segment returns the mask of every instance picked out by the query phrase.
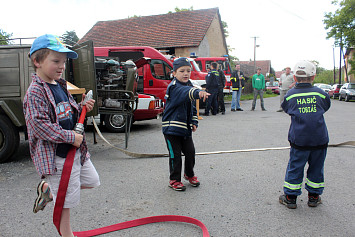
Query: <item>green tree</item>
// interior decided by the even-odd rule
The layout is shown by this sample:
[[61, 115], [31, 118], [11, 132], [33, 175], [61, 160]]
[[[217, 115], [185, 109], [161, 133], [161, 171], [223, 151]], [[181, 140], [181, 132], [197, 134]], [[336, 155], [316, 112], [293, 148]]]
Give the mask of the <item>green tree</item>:
[[61, 37], [61, 38], [63, 42], [64, 43], [71, 46], [75, 45], [79, 40], [78, 36], [77, 36], [75, 31], [74, 30], [72, 31], [66, 31]]
[[[177, 7], [175, 7], [175, 12], [189, 11], [193, 11], [193, 6], [189, 7], [191, 8], [181, 8], [181, 9]], [[168, 13], [172, 13], [170, 10]]]
[[355, 0], [343, 0], [339, 2], [338, 0], [334, 0], [331, 4], [338, 5], [339, 3], [339, 9], [336, 10], [335, 13], [329, 12], [325, 14], [323, 22], [325, 25], [325, 29], [328, 30], [327, 35], [327, 39], [331, 38], [335, 38], [335, 44], [341, 47], [345, 46], [346, 47], [350, 47], [355, 45]]
[[[329, 84], [333, 84], [334, 82], [334, 71], [332, 70], [328, 70], [325, 69], [319, 73], [318, 75], [318, 72], [315, 78], [314, 83], [320, 83]], [[336, 77], [338, 74], [338, 69], [336, 69]], [[338, 81], [338, 79], [335, 80]]]
[[1, 29], [0, 30], [0, 45], [6, 45], [10, 44], [10, 39], [12, 36], [12, 32], [11, 34], [7, 33]]

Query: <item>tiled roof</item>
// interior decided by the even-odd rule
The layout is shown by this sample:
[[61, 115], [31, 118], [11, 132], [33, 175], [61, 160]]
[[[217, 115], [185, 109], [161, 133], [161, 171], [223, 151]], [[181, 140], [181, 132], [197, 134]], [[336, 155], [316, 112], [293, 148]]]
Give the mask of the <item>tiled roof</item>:
[[[266, 73], [270, 73], [271, 71], [271, 60], [259, 60], [255, 61], [256, 68], [260, 67], [261, 69], [261, 73], [264, 75], [266, 75]], [[241, 71], [245, 72], [243, 73], [249, 73], [247, 74], [251, 75], [255, 74], [254, 69], [254, 61], [237, 61], [240, 63], [241, 67]]]
[[98, 21], [84, 36], [80, 41], [81, 42], [89, 40], [93, 40], [94, 46], [98, 47], [109, 46], [150, 46], [156, 48], [179, 47], [197, 47], [203, 39], [214, 18], [219, 12], [218, 8], [210, 8], [212, 9], [207, 9], [191, 11], [184, 11], [152, 16], [134, 17], [126, 19], [106, 21]]

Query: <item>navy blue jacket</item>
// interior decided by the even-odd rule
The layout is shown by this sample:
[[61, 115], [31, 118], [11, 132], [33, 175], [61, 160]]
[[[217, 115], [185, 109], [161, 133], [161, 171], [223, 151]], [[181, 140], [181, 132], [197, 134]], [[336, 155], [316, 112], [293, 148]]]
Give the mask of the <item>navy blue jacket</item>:
[[296, 87], [288, 91], [281, 105], [284, 111], [291, 116], [291, 124], [289, 129], [288, 138], [291, 145], [296, 148], [320, 148], [325, 146], [328, 144], [329, 140], [327, 128], [323, 115], [330, 107], [331, 104], [329, 95], [321, 89], [317, 87], [313, 87], [310, 83], [298, 83]]
[[192, 86], [191, 82], [183, 83], [174, 78], [167, 88], [165, 97], [166, 101], [166, 104], [162, 120], [162, 126], [163, 134], [181, 136], [187, 137], [192, 135], [192, 125], [198, 126], [197, 112], [193, 102], [197, 99], [199, 99], [199, 94], [200, 90]]
[[205, 78], [206, 82], [206, 90], [209, 91], [214, 91], [218, 90], [220, 83], [220, 77], [219, 72], [214, 69], [209, 72], [208, 73]]

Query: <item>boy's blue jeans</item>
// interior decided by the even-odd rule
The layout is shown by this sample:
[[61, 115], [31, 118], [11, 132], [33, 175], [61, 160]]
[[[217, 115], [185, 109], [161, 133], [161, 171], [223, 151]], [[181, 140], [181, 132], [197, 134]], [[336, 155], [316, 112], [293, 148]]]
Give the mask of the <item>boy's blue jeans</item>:
[[308, 165], [305, 189], [310, 193], [322, 195], [324, 188], [324, 164], [327, 151], [327, 148], [323, 149], [311, 150], [301, 150], [291, 147], [290, 152], [290, 159], [287, 168], [285, 177], [284, 190], [285, 195], [294, 195], [298, 196], [302, 193], [301, 189], [303, 181], [304, 171], [304, 167], [308, 161]]
[[238, 89], [240, 90], [233, 90], [232, 95], [231, 109], [233, 110], [234, 109], [238, 109], [242, 108], [240, 106], [241, 90], [243, 89]]

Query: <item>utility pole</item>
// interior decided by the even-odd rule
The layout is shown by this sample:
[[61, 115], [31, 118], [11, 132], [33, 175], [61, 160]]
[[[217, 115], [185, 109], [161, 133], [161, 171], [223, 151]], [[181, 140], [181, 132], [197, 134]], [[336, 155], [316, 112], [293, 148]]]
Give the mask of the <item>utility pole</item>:
[[256, 71], [256, 47], [259, 47], [259, 45], [256, 45], [256, 38], [260, 38], [256, 36], [250, 38], [254, 38], [254, 70], [252, 74], [254, 74]]
[[337, 83], [336, 82], [336, 73], [335, 64], [335, 60], [334, 49], [335, 45], [333, 45], [333, 84]]
[[342, 59], [342, 50], [343, 46], [342, 41], [342, 36], [341, 34], [340, 41], [340, 48], [339, 52], [340, 50], [340, 54], [339, 69], [339, 77], [338, 81], [339, 80], [338, 84], [341, 84], [342, 79], [341, 77], [342, 71], [341, 73], [342, 69], [342, 61], [341, 63]]

